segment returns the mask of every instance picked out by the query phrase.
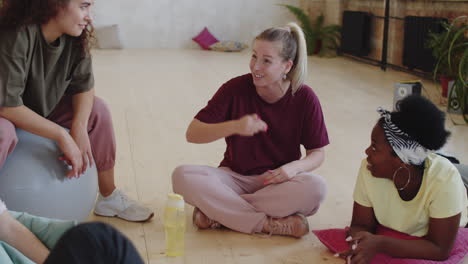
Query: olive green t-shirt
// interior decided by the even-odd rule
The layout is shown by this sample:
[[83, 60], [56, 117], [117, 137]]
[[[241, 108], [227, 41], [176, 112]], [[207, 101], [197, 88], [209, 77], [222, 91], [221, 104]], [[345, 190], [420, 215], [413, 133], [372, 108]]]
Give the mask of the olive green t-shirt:
[[30, 25], [18, 31], [14, 30], [0, 30], [0, 107], [12, 107], [24, 105], [45, 118], [50, 114], [64, 95], [68, 94], [72, 95], [90, 90], [94, 85], [94, 79], [92, 69], [92, 64], [90, 56], [82, 57], [79, 48], [73, 43], [77, 39], [67, 35], [63, 35], [52, 44], [46, 43], [40, 25]]

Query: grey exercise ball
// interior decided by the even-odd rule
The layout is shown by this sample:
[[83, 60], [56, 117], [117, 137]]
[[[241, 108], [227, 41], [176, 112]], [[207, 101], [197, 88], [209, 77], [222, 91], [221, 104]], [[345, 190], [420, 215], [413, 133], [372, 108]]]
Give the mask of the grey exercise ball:
[[12, 153], [8, 156], [4, 165], [0, 170], [0, 197], [10, 210], [24, 212], [44, 217], [82, 221], [86, 219], [93, 208], [97, 194], [97, 171], [95, 167], [90, 168], [79, 178], [66, 178], [68, 167], [63, 161], [57, 159], [62, 153], [54, 141], [17, 129], [18, 144]]

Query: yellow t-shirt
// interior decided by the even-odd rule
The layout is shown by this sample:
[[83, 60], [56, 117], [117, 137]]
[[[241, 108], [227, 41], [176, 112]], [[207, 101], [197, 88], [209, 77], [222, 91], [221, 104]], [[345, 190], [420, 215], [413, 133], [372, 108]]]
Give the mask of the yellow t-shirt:
[[366, 207], [372, 207], [377, 220], [383, 226], [414, 236], [421, 237], [427, 235], [429, 224], [429, 218], [447, 218], [462, 213], [460, 226], [464, 226], [468, 223], [467, 211], [468, 203], [467, 194], [459, 172], [448, 160], [436, 154], [430, 154], [425, 162], [425, 169], [421, 186], [419, 191], [415, 197], [409, 201], [405, 201], [401, 199], [395, 186], [392, 180], [373, 177], [367, 167], [367, 161], [364, 159], [361, 164], [353, 196], [355, 202]]

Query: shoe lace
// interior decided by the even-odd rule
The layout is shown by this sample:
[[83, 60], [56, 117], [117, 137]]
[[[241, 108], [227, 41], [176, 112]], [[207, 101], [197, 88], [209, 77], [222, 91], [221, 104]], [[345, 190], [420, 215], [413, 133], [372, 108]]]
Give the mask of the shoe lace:
[[119, 196], [123, 205], [124, 205], [124, 208], [127, 208], [132, 205], [132, 200], [125, 194], [121, 192], [119, 192]]
[[270, 219], [269, 220], [269, 225], [270, 229], [269, 233], [270, 237], [272, 234], [285, 235], [292, 235], [293, 233], [293, 227], [287, 222], [278, 221], [278, 219], [274, 219], [272, 218]]
[[221, 228], [221, 224], [218, 222], [211, 219], [209, 219], [210, 223], [209, 225], [210, 229], [216, 229]]
[[208, 220], [208, 227], [211, 229], [216, 229], [221, 228], [221, 224], [218, 222], [214, 220], [213, 220], [205, 215], [200, 211], [198, 209], [198, 213], [197, 211], [194, 221], [195, 219], [195, 222], [202, 221], [201, 219], [202, 217], [206, 219], [207, 222]]

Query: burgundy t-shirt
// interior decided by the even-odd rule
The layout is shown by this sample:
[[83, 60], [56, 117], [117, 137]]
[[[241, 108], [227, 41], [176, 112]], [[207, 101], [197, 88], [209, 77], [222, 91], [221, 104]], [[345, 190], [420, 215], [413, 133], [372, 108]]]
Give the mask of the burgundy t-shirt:
[[310, 87], [303, 85], [293, 96], [290, 88], [280, 100], [272, 104], [265, 102], [257, 93], [250, 73], [232, 79], [221, 86], [209, 102], [206, 107], [199, 111], [195, 118], [203, 123], [218, 123], [226, 121], [239, 119], [248, 114], [257, 114], [268, 126], [268, 132], [260, 132], [251, 137], [235, 135], [225, 138], [227, 146], [221, 166], [229, 167], [234, 171], [243, 175], [252, 175], [261, 174], [268, 170], [277, 168], [287, 163], [301, 158], [300, 145], [302, 144], [307, 150], [325, 147], [329, 142], [328, 136], [320, 103], [317, 97]]

